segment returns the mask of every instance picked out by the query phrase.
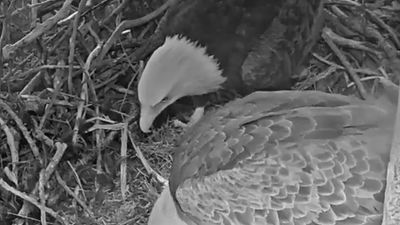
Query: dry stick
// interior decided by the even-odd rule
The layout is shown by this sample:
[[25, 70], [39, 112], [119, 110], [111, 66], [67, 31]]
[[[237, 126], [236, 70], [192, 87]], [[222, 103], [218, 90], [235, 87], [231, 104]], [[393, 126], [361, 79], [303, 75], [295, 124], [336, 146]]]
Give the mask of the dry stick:
[[[57, 98], [59, 95], [62, 84], [60, 81], [61, 79], [59, 78], [63, 76], [63, 71], [58, 69], [54, 74], [53, 76], [54, 92], [53, 92], [51, 97], [51, 101], [46, 108], [44, 114], [41, 119], [40, 122], [38, 129], [42, 129], [43, 128], [48, 117], [51, 113], [51, 109], [53, 109], [53, 106], [57, 100]], [[58, 65], [65, 65], [65, 63], [63, 59], [61, 59], [58, 63]]]
[[393, 61], [394, 66], [398, 66], [397, 63], [398, 63], [397, 54], [397, 50], [387, 41], [386, 40], [380, 31], [379, 31], [373, 26], [372, 25], [363, 23], [359, 18], [355, 17], [350, 17], [344, 14], [345, 13], [338, 8], [339, 7], [333, 6], [332, 8], [337, 14], [339, 18], [340, 22], [341, 22], [356, 32], [368, 38], [372, 38], [376, 40], [386, 54], [387, 57]]
[[[92, 64], [92, 62], [96, 56], [100, 53], [103, 43], [99, 37], [99, 35], [92, 29], [91, 25], [88, 25], [90, 34], [94, 37], [97, 43], [97, 46], [87, 59], [83, 69], [85, 70], [88, 75]], [[95, 140], [97, 152], [97, 159], [96, 168], [97, 173], [102, 173], [102, 151], [104, 147], [103, 141], [104, 131], [100, 129], [95, 131]], [[92, 80], [89, 75], [86, 76], [88, 76], [88, 77], [85, 88], [86, 86], [90, 92], [94, 102], [98, 102], [97, 94], [93, 83]], [[100, 112], [100, 107], [97, 103], [95, 106], [95, 111], [96, 117], [99, 117], [101, 113]], [[99, 123], [100, 123], [98, 119], [95, 120], [95, 125], [99, 125]]]
[[[22, 100], [33, 103], [34, 102], [35, 104], [42, 105], [50, 104], [53, 101], [50, 99], [46, 99], [39, 97], [41, 96], [33, 95], [23, 95], [19, 96]], [[56, 100], [58, 101], [54, 101], [54, 105], [70, 108], [76, 106], [76, 103], [72, 103], [66, 100]], [[50, 91], [48, 92], [53, 93], [55, 89], [47, 88], [47, 91]], [[62, 96], [66, 96], [66, 94], [62, 93], [59, 94]], [[74, 98], [73, 100], [75, 100]]]
[[5, 59], [9, 59], [11, 55], [11, 53], [15, 52], [16, 50], [32, 42], [41, 35], [52, 28], [57, 22], [67, 16], [67, 15], [70, 10], [70, 4], [71, 4], [73, 0], [65, 0], [62, 7], [59, 11], [58, 9], [57, 13], [54, 16], [49, 18], [43, 23], [37, 25], [31, 32], [15, 43], [11, 45], [6, 45], [3, 49], [3, 56]]
[[[7, 37], [9, 37], [9, 25], [8, 27], [9, 22], [11, 19], [11, 9], [15, 7], [16, 1], [17, 0], [11, 0], [13, 1], [9, 2], [8, 7], [7, 6], [6, 1], [3, 1], [3, 12], [5, 16], [5, 19], [3, 20], [2, 27], [2, 32], [0, 38], [0, 48], [1, 48], [0, 52], [1, 56], [3, 55], [3, 46], [5, 45], [5, 41], [7, 41]], [[6, 59], [2, 58], [4, 57], [0, 57], [0, 65], [2, 65], [0, 69], [0, 78], [4, 79], [4, 75], [3, 68], [4, 62], [2, 62]], [[1, 4], [1, 0], [0, 2]]]
[[28, 143], [32, 151], [32, 152], [36, 159], [37, 160], [42, 164], [43, 164], [43, 162], [40, 156], [39, 150], [30, 134], [30, 133], [21, 120], [15, 112], [4, 102], [0, 99], [0, 108], [1, 108], [7, 112], [14, 120], [21, 131], [23, 135]]
[[[55, 144], [56, 150], [57, 148], [56, 152], [44, 171], [41, 172], [41, 176], [42, 176], [39, 181], [39, 182], [31, 192], [30, 196], [36, 196], [41, 186], [44, 187], [46, 183], [47, 183], [59, 162], [64, 154], [65, 150], [67, 149], [67, 145], [64, 143], [56, 142]], [[18, 215], [23, 217], [27, 215], [31, 212], [31, 205], [26, 203], [29, 202], [36, 206], [40, 209], [45, 211], [50, 214], [62, 223], [65, 224], [61, 217], [60, 217], [54, 212], [46, 207], [45, 206], [44, 210], [40, 203], [36, 201], [36, 200], [24, 193], [18, 191], [17, 195], [24, 199], [25, 201], [18, 214]], [[18, 220], [17, 224], [22, 224], [23, 222]], [[35, 201], [33, 202], [32, 203], [32, 198]], [[23, 197], [22, 197], [19, 194], [22, 194]], [[11, 192], [15, 194], [17, 193]]]
[[[4, 82], [8, 82], [8, 80], [11, 75], [16, 76], [23, 74], [27, 74], [25, 72], [23, 73], [19, 72], [27, 69], [25, 68], [23, 68], [28, 62], [32, 64], [31, 65], [35, 62], [36, 64], [35, 60], [31, 59], [36, 55], [33, 53], [30, 54], [15, 66], [15, 65], [12, 66], [14, 67], [10, 69], [8, 73], [3, 76], [0, 76], [0, 83], [6, 81]], [[30, 77], [22, 76], [19, 77], [24, 77], [24, 79], [30, 79]]]
[[[45, 65], [37, 67], [36, 67], [24, 72], [20, 74], [18, 74], [20, 78], [21, 77], [25, 77], [25, 79], [30, 79], [30, 81], [23, 87], [21, 93], [20, 91], [19, 96], [31, 93], [31, 92], [36, 86], [37, 84], [42, 82], [42, 70], [49, 69], [68, 69], [68, 67], [66, 66], [62, 66], [62, 67], [55, 65]], [[0, 83], [6, 81], [12, 74], [13, 76], [14, 71], [8, 72], [5, 76], [0, 79]], [[34, 73], [36, 73], [37, 74], [33, 76], [33, 79], [30, 75]], [[78, 67], [74, 66], [74, 69], [80, 69], [80, 67]]]
[[33, 4], [27, 6], [33, 8], [37, 7], [35, 8], [39, 7], [44, 6], [47, 4], [58, 1], [56, 0], [49, 0], [41, 2], [40, 2]]
[[67, 148], [67, 144], [59, 142], [56, 142], [55, 145], [56, 149], [57, 149], [54, 155], [49, 163], [46, 168], [43, 175], [43, 182], [47, 183], [51, 176], [54, 172], [56, 168], [56, 167], [59, 163]]
[[[398, 48], [400, 48], [400, 41], [396, 34], [394, 30], [389, 26], [380, 18], [372, 11], [368, 9], [365, 9], [365, 10], [370, 17], [371, 17], [374, 22], [386, 30], [390, 35], [394, 41]], [[359, 3], [360, 2], [349, 0], [328, 0], [329, 3], [338, 4], [344, 4], [352, 6], [356, 6], [359, 7], [363, 5]]]
[[[138, 68], [135, 72], [131, 78], [128, 84], [127, 89], [131, 89], [131, 87], [136, 77], [140, 74], [142, 74], [143, 68], [144, 70], [144, 65], [143, 61], [140, 61], [139, 64], [139, 70]], [[129, 66], [133, 69], [134, 69], [134, 67], [129, 57], [127, 57], [127, 61]], [[127, 92], [125, 92], [123, 98], [123, 102], [125, 102], [127, 97], [129, 93]], [[124, 104], [121, 104], [119, 111], [122, 111], [122, 108]]]
[[308, 88], [313, 85], [314, 85], [320, 80], [324, 79], [329, 76], [335, 73], [338, 69], [338, 67], [333, 66], [329, 66], [326, 70], [322, 71], [316, 75], [312, 77], [309, 76], [307, 80], [298, 86], [296, 89], [300, 90], [304, 90]]
[[[36, 7], [32, 7], [31, 10], [31, 18], [32, 16], [31, 20], [32, 24], [31, 22], [31, 28], [34, 28], [36, 25], [38, 18], [38, 16], [37, 11], [38, 11]], [[31, 5], [34, 5], [38, 3], [38, 0], [31, 0]]]
[[68, 79], [68, 90], [70, 94], [74, 93], [73, 90], [73, 83], [72, 78], [74, 57], [75, 53], [75, 46], [77, 33], [79, 20], [80, 20], [80, 16], [86, 4], [86, 0], [81, 0], [79, 4], [79, 7], [76, 15], [75, 16], [73, 23], [73, 28], [71, 36], [69, 40], [69, 51], [68, 62], [69, 66]]
[[112, 46], [116, 41], [120, 35], [122, 31], [126, 29], [131, 28], [138, 26], [140, 26], [156, 18], [162, 14], [170, 5], [174, 4], [176, 0], [168, 0], [168, 1], [164, 3], [161, 7], [143, 17], [134, 20], [122, 21], [116, 28], [110, 37], [106, 42], [103, 47], [102, 51], [99, 56], [98, 58], [98, 62], [100, 62], [105, 56]]
[[[85, 63], [84, 68], [82, 75], [82, 89], [80, 95], [81, 102], [79, 102], [76, 115], [76, 121], [78, 121], [82, 118], [84, 118], [84, 108], [85, 104], [89, 101], [89, 95], [88, 80], [90, 79], [90, 75], [89, 72], [90, 66], [94, 58], [97, 56], [101, 49], [101, 44], [99, 44], [90, 54], [87, 59]], [[72, 142], [73, 144], [77, 143], [78, 137], [79, 128], [79, 124], [75, 123], [73, 136], [72, 138]]]
[[[89, 0], [91, 1], [86, 4], [87, 7], [91, 7], [83, 13], [82, 16], [85, 16], [90, 13], [94, 13], [93, 12], [101, 7], [107, 7], [107, 4], [113, 0], [107, 0], [97, 1]], [[92, 3], [96, 3], [95, 5]]]
[[52, 139], [45, 135], [45, 133], [41, 130], [38, 129], [38, 127], [37, 123], [33, 123], [35, 124], [35, 134], [34, 134], [36, 138], [37, 139], [42, 142], [44, 143], [51, 148], [55, 147], [54, 146], [54, 141]]
[[355, 40], [345, 38], [337, 34], [333, 31], [330, 29], [326, 31], [329, 32], [329, 37], [336, 43], [342, 46], [351, 47], [349, 48], [357, 49], [363, 51], [369, 52], [378, 56], [382, 55], [381, 54], [380, 52], [368, 47], [364, 46], [363, 43], [363, 42]]
[[332, 67], [335, 67], [341, 69], [346, 69], [343, 66], [339, 65], [334, 62], [327, 60], [326, 58], [328, 58], [330, 54], [324, 58], [324, 57], [321, 56], [316, 53], [312, 53], [313, 56], [320, 61]]
[[127, 184], [127, 154], [128, 134], [128, 123], [124, 123], [124, 125], [122, 129], [121, 130], [121, 158], [123, 159], [120, 165], [120, 174], [121, 191], [122, 199], [125, 200], [126, 198], [126, 193], [128, 189]]
[[400, 206], [400, 90], [398, 93], [398, 98], [397, 113], [392, 144], [391, 148], [390, 159], [387, 169], [387, 175], [384, 206], [383, 219], [382, 225], [396, 225], [400, 223], [400, 216], [399, 212]]
[[366, 11], [368, 14], [373, 20], [375, 22], [389, 33], [392, 38], [394, 42], [397, 46], [397, 48], [400, 48], [400, 41], [394, 30], [389, 26], [380, 18], [373, 12], [367, 9]]
[[103, 42], [100, 37], [100, 35], [96, 33], [92, 26], [92, 24], [89, 24], [87, 25], [88, 29], [89, 32], [91, 36], [92, 34], [92, 36], [96, 42], [98, 44], [102, 42]]
[[47, 225], [46, 215], [46, 211], [44, 210], [46, 207], [46, 199], [45, 184], [46, 184], [44, 181], [44, 170], [42, 170], [39, 175], [38, 189], [39, 193], [40, 204], [41, 220], [41, 225]]
[[332, 4], [341, 4], [353, 6], [361, 6], [361, 4], [353, 0], [327, 0], [327, 3]]
[[[14, 177], [18, 177], [18, 171], [16, 166], [19, 161], [19, 156], [15, 140], [14, 135], [13, 135], [11, 130], [7, 125], [5, 121], [1, 118], [0, 119], [0, 127], [6, 135], [7, 142], [10, 150], [12, 162], [12, 169], [13, 175]], [[16, 184], [18, 184], [17, 180], [15, 179], [10, 179]]]
[[87, 201], [87, 198], [84, 191], [83, 185], [79, 176], [76, 170], [73, 165], [72, 165], [70, 161], [68, 161], [68, 166], [70, 167], [73, 174], [77, 183], [77, 186], [80, 188], [75, 190], [82, 190], [82, 192], [81, 193], [84, 200], [85, 201]]
[[117, 6], [102, 22], [101, 20], [101, 25], [104, 25], [109, 23], [110, 21], [114, 16], [115, 15], [119, 13], [125, 9], [126, 5], [130, 0], [123, 0], [122, 3]]
[[[50, 69], [68, 69], [68, 66], [50, 65], [42, 65], [28, 70], [20, 74], [19, 77], [29, 77], [31, 73], [32, 74], [37, 73], [43, 70]], [[8, 77], [12, 75], [12, 73], [8, 73], [5, 77], [1, 78], [0, 81], [5, 81]], [[80, 67], [76, 66], [72, 67], [75, 69], [80, 69]], [[26, 87], [23, 89], [28, 88], [30, 87]], [[36, 84], [35, 82], [34, 84]], [[32, 83], [31, 85], [33, 85]]]
[[[2, 10], [5, 15], [5, 18], [2, 23], [2, 30], [0, 38], [0, 48], [4, 47], [3, 46], [5, 41], [6, 41], [6, 37], [8, 36], [8, 29], [9, 13], [5, 2], [3, 2], [3, 5]], [[4, 77], [3, 66], [1, 66], [0, 71], [0, 78]], [[2, 56], [1, 58], [0, 56], [0, 65], [4, 65]], [[0, 51], [1, 55], [3, 55], [2, 53], [2, 49]]]
[[83, 209], [91, 216], [95, 215], [94, 214], [91, 210], [86, 204], [86, 203], [79, 198], [68, 186], [64, 180], [63, 180], [58, 171], [57, 170], [55, 174], [58, 182], [64, 189], [68, 194], [72, 196]]
[[22, 192], [11, 186], [1, 178], [0, 179], [0, 186], [6, 190], [19, 197], [27, 201], [36, 206], [47, 213], [51, 215], [55, 218], [61, 223], [63, 224], [67, 224], [63, 219], [63, 218], [58, 215], [57, 212], [56, 212], [50, 208], [46, 207], [42, 207], [40, 203], [34, 198]]
[[[344, 67], [326, 59], [319, 55], [315, 53], [312, 53], [313, 56], [320, 61], [332, 67], [334, 67], [338, 69], [345, 70], [345, 68]], [[377, 71], [375, 71], [371, 69], [367, 68], [358, 68], [353, 70], [357, 73], [360, 73], [366, 75], [374, 76], [378, 76], [381, 74]]]
[[361, 97], [361, 98], [366, 99], [367, 95], [367, 93], [359, 78], [350, 64], [333, 41], [331, 37], [330, 38], [331, 31], [329, 28], [325, 27], [323, 30], [322, 35], [323, 38], [328, 45], [339, 59], [348, 72], [355, 83], [357, 87], [357, 89]]
[[[56, 167], [60, 161], [65, 152], [66, 148], [67, 150], [67, 146], [65, 143], [57, 142], [55, 144], [56, 150], [57, 148], [56, 152], [47, 166], [44, 172], [43, 173], [43, 177], [38, 181], [42, 183], [42, 184], [37, 184], [33, 190], [31, 192], [31, 196], [35, 196], [37, 195], [39, 190], [38, 191], [39, 186], [43, 184], [43, 186], [46, 184], [55, 170]], [[23, 216], [24, 216], [28, 215], [31, 211], [31, 205], [26, 203], [25, 201], [18, 214], [18, 215]], [[21, 221], [17, 224], [22, 224], [23, 222]], [[38, 208], [41, 208], [37, 204]], [[28, 199], [24, 199], [27, 200], [30, 202]]]
[[168, 181], [167, 179], [166, 179], [155, 171], [149, 164], [139, 147], [137, 147], [135, 143], [131, 133], [129, 133], [129, 138], [134, 148], [139, 159], [140, 159], [148, 174], [152, 174], [155, 175], [159, 182], [164, 183], [162, 184], [167, 185]]

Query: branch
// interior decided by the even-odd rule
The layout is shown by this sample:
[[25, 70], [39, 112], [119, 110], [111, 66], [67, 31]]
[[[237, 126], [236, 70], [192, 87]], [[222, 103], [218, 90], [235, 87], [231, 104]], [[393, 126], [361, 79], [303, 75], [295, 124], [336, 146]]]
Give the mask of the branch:
[[38, 24], [31, 32], [15, 43], [6, 45], [2, 50], [3, 52], [3, 58], [6, 59], [10, 59], [12, 53], [13, 53], [18, 49], [32, 42], [41, 35], [52, 28], [58, 21], [66, 17], [68, 13], [70, 10], [70, 4], [71, 4], [73, 0], [66, 0], [63, 5], [61, 9], [52, 17], [48, 19], [43, 23], [42, 24]]
[[162, 14], [170, 5], [175, 4], [175, 0], [169, 0], [166, 2], [160, 7], [154, 11], [145, 16], [142, 17], [134, 20], [130, 20], [122, 21], [114, 31], [103, 47], [103, 48], [99, 56], [98, 61], [101, 61], [107, 53], [112, 46], [116, 41], [120, 35], [122, 31], [127, 30], [125, 29], [136, 27], [144, 24], [156, 18]]

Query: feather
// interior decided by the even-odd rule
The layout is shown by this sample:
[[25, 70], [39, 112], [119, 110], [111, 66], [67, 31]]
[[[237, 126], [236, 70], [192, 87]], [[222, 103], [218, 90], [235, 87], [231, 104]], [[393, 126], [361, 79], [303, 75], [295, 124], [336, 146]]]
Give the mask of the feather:
[[[383, 202], [386, 174], [386, 166], [388, 161], [397, 101], [392, 95], [364, 101], [352, 97], [313, 91], [277, 91], [275, 92], [255, 92], [241, 99], [236, 100], [214, 111], [208, 113], [194, 126], [188, 129], [175, 152], [169, 183], [168, 192], [180, 218], [185, 224], [236, 225], [248, 225], [287, 224], [300, 225], [313, 224], [317, 225], [362, 224], [376, 224], [382, 220]], [[169, 223], [149, 223], [149, 225], [173, 225]], [[386, 103], [382, 104], [384, 98]]]
[[[314, 0], [304, 1], [300, 0], [290, 1], [255, 0], [251, 1], [239, 0], [180, 0], [168, 12], [164, 25], [160, 29], [161, 34], [166, 36], [165, 42], [151, 55], [144, 69], [138, 84], [138, 95], [141, 106], [140, 126], [142, 131], [149, 132], [155, 118], [167, 107], [183, 97], [192, 96], [196, 107], [203, 107], [210, 101], [214, 103], [224, 103], [237, 97], [245, 95], [257, 90], [274, 90], [289, 89], [292, 85], [291, 76], [295, 74], [315, 43], [322, 27], [323, 19], [322, 8], [323, 0]], [[214, 99], [209, 95], [217, 95]]]

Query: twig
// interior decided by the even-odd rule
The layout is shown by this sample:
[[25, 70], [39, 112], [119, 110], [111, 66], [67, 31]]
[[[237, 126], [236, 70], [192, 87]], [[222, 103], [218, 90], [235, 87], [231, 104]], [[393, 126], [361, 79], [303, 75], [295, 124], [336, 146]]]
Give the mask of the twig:
[[[42, 129], [47, 119], [50, 114], [52, 108], [56, 101], [59, 94], [62, 83], [60, 81], [63, 76], [63, 71], [59, 69], [54, 73], [54, 82], [53, 80], [54, 88], [54, 92], [53, 92], [51, 97], [51, 101], [48, 106], [49, 107], [46, 107], [44, 114], [40, 120], [39, 129]], [[58, 65], [62, 66], [66, 65], [65, 64], [64, 60], [61, 59], [58, 63]]]
[[[89, 69], [93, 60], [99, 53], [101, 49], [101, 44], [99, 44], [91, 53], [88, 57], [85, 63], [84, 68], [82, 82], [82, 89], [80, 95], [81, 101], [78, 106], [76, 116], [76, 121], [78, 121], [84, 117], [84, 108], [85, 104], [89, 101], [89, 92], [88, 83], [90, 79]], [[78, 123], [75, 123], [73, 136], [72, 141], [73, 144], [77, 143], [79, 128]]]
[[[36, 23], [38, 19], [38, 9], [35, 7], [31, 7], [31, 28], [32, 28], [36, 27]], [[31, 0], [31, 5], [34, 5], [38, 3], [38, 0]]]
[[34, 4], [27, 5], [29, 6], [27, 7], [34, 8], [35, 8], [43, 6], [53, 2], [55, 2], [58, 0], [48, 0], [41, 2], [37, 2]]
[[[360, 79], [360, 81], [364, 82], [362, 81], [374, 80], [378, 80], [382, 78], [382, 76], [371, 76], [367, 77], [364, 77]], [[351, 83], [347, 84], [348, 89], [349, 88], [355, 85], [355, 83], [353, 82], [349, 82]]]
[[127, 4], [130, 0], [123, 0], [122, 3], [117, 6], [110, 14], [111, 15], [109, 15], [102, 21], [99, 23], [102, 25], [108, 24], [110, 21], [114, 16], [115, 15], [119, 13], [125, 8]]
[[[103, 137], [105, 136], [104, 131], [105, 130], [99, 129], [95, 131], [95, 140], [97, 152], [97, 161], [96, 163], [97, 173], [102, 173], [102, 151], [104, 148], [104, 144]], [[84, 67], [84, 71], [86, 71], [86, 74], [89, 74], [89, 70], [95, 57], [98, 55], [101, 50], [102, 43], [99, 38], [97, 41], [98, 45], [97, 46], [94, 50], [89, 56], [86, 62]], [[82, 86], [89, 89], [87, 90], [90, 91], [92, 97], [94, 102], [98, 102], [97, 92], [96, 92], [94, 84], [91, 79], [89, 75], [87, 75], [87, 80], [86, 85]], [[100, 108], [98, 104], [97, 104], [93, 107], [95, 107], [95, 114], [96, 118], [100, 117], [101, 113]], [[100, 120], [99, 119], [95, 119], [95, 125], [99, 125], [100, 124]]]
[[3, 56], [5, 59], [9, 59], [12, 53], [16, 51], [18, 49], [32, 42], [41, 35], [45, 32], [51, 29], [57, 22], [58, 21], [67, 16], [68, 13], [70, 9], [70, 5], [72, 2], [72, 0], [65, 0], [62, 7], [53, 17], [48, 18], [44, 23], [40, 24], [37, 25], [31, 32], [15, 43], [10, 45], [7, 45], [3, 47]]
[[357, 17], [350, 17], [344, 14], [338, 7], [334, 6], [331, 8], [335, 11], [338, 16], [340, 21], [347, 26], [358, 33], [366, 37], [367, 38], [371, 38], [376, 40], [377, 42], [382, 48], [386, 54], [388, 58], [392, 60], [396, 58], [397, 52], [395, 48], [383, 37], [381, 32], [380, 32], [373, 26], [369, 24], [366, 24], [361, 18]]
[[59, 163], [67, 148], [67, 144], [59, 142], [57, 142], [55, 143], [56, 151], [54, 155], [49, 163], [46, 168], [45, 171], [43, 179], [43, 182], [47, 183], [51, 176], [55, 170], [56, 167]]
[[86, 0], [81, 0], [79, 4], [79, 7], [76, 15], [73, 22], [73, 28], [71, 36], [69, 40], [69, 51], [68, 62], [69, 66], [68, 77], [68, 90], [70, 94], [74, 93], [73, 90], [72, 71], [73, 73], [73, 64], [75, 53], [76, 35], [77, 37], [78, 24], [80, 17], [86, 3]]
[[[1, 51], [0, 49], [0, 54], [3, 55], [3, 46], [5, 45], [5, 41], [8, 41], [7, 38], [10, 34], [9, 33], [9, 22], [11, 18], [10, 12], [12, 7], [14, 7], [16, 0], [13, 0], [9, 3], [8, 8], [5, 0], [3, 3], [3, 12], [5, 15], [5, 17], [2, 23], [2, 29], [0, 39], [0, 45]], [[1, 66], [0, 71], [0, 78], [2, 78], [4, 74], [3, 73], [3, 66]], [[0, 57], [0, 65], [4, 65], [4, 61], [3, 57]]]
[[[86, 16], [88, 14], [101, 7], [105, 5], [109, 2], [113, 0], [103, 0], [100, 2], [91, 0], [90, 3], [92, 4], [90, 5], [87, 4], [87, 6], [91, 6], [91, 7], [82, 14], [82, 16]], [[94, 1], [96, 3], [97, 3], [96, 5], [92, 6], [92, 5]]]
[[45, 135], [43, 131], [38, 129], [37, 127], [35, 130], [35, 137], [39, 140], [46, 144], [48, 146], [52, 148], [54, 147], [54, 141], [50, 138]]
[[[20, 74], [19, 73], [19, 77], [28, 77], [32, 74], [35, 74], [43, 70], [50, 69], [68, 69], [68, 66], [50, 65], [41, 65], [43, 66], [36, 67], [28, 70]], [[13, 73], [9, 73], [4, 76], [4, 77], [0, 79], [0, 82], [3, 82], [7, 80], [12, 74]], [[74, 69], [78, 69], [79, 71], [80, 67], [78, 66], [73, 66]]]
[[[39, 190], [39, 186], [46, 184], [50, 178], [56, 167], [60, 161], [65, 152], [66, 148], [67, 150], [67, 145], [64, 143], [57, 142], [56, 141], [55, 146], [57, 150], [50, 162], [47, 166], [40, 179], [39, 182], [31, 192], [31, 196], [35, 196], [37, 195]], [[26, 202], [30, 202], [35, 205], [40, 209], [42, 209], [41, 205], [35, 200], [37, 204], [32, 203], [29, 199], [25, 199], [24, 203], [19, 211], [18, 215], [21, 216], [25, 216], [29, 214], [32, 210], [32, 206], [29, 204]], [[22, 222], [18, 223], [22, 225]], [[48, 213], [50, 212], [45, 211]], [[45, 210], [48, 208], [44, 209]]]
[[79, 198], [68, 186], [64, 180], [63, 180], [58, 171], [57, 170], [55, 174], [58, 182], [69, 195], [73, 197], [82, 208], [91, 216], [93, 216], [94, 215], [90, 208], [86, 205], [86, 203]]
[[29, 81], [21, 91], [19, 94], [20, 95], [25, 95], [29, 94], [34, 90], [36, 86], [42, 84], [43, 80], [43, 75], [44, 75], [43, 71], [39, 71], [34, 77], [29, 80]]
[[339, 59], [348, 72], [355, 83], [357, 87], [357, 89], [361, 97], [361, 98], [366, 99], [367, 95], [367, 93], [363, 85], [360, 80], [360, 79], [354, 71], [353, 67], [351, 65], [336, 45], [332, 40], [330, 36], [330, 32], [331, 33], [329, 28], [325, 27], [322, 33], [322, 37], [332, 50]]
[[30, 134], [28, 130], [23, 123], [16, 113], [4, 102], [0, 99], [0, 107], [8, 113], [13, 119], [16, 123], [29, 145], [35, 158], [41, 163], [39, 164], [43, 164], [43, 161], [41, 157], [40, 156], [39, 150]]
[[353, 0], [326, 0], [327, 2], [327, 4], [340, 4], [352, 6], [360, 6], [361, 4]]
[[389, 26], [380, 18], [373, 12], [372, 11], [367, 9], [366, 11], [368, 14], [372, 19], [376, 23], [388, 32], [392, 38], [398, 49], [399, 47], [400, 49], [400, 41], [394, 30]]
[[29, 202], [37, 207], [42, 210], [49, 214], [55, 218], [61, 223], [66, 225], [67, 224], [62, 217], [61, 217], [54, 211], [50, 208], [46, 207], [42, 207], [40, 203], [34, 198], [22, 192], [11, 186], [1, 178], [0, 179], [0, 186], [6, 190], [19, 197]]
[[128, 189], [127, 186], [127, 154], [128, 134], [128, 123], [124, 123], [123, 129], [121, 129], [121, 150], [120, 152], [122, 160], [120, 166], [120, 174], [121, 191], [122, 199], [125, 200], [126, 198], [126, 193]]
[[135, 144], [133, 137], [131, 133], [129, 133], [129, 138], [131, 143], [134, 148], [138, 158], [139, 158], [146, 170], [148, 174], [150, 174], [155, 175], [159, 182], [163, 183], [164, 185], [168, 184], [168, 180], [155, 171], [149, 164], [143, 154], [139, 147]]
[[382, 54], [381, 53], [373, 49], [367, 47], [363, 45], [363, 42], [355, 40], [345, 38], [337, 34], [333, 31], [330, 29], [326, 29], [326, 32], [329, 32], [329, 37], [337, 44], [342, 45], [340, 46], [345, 46], [360, 50], [372, 53], [378, 56]]
[[45, 185], [46, 184], [44, 181], [44, 170], [42, 170], [39, 175], [38, 189], [39, 193], [40, 204], [41, 220], [41, 225], [47, 225], [46, 214], [45, 207], [46, 209], [46, 202]]
[[116, 41], [120, 35], [122, 31], [126, 29], [131, 28], [142, 25], [156, 18], [162, 14], [170, 5], [175, 3], [176, 0], [169, 0], [166, 2], [160, 7], [154, 11], [140, 18], [133, 20], [123, 21], [117, 26], [112, 34], [106, 42], [103, 47], [103, 49], [98, 58], [98, 61], [101, 61], [105, 56], [111, 47]]
[[[338, 69], [345, 70], [345, 68], [344, 67], [326, 59], [319, 55], [315, 53], [312, 53], [313, 56], [320, 61], [332, 67], [336, 67]], [[356, 74], [361, 74], [375, 76], [379, 76], [380, 74], [380, 73], [371, 69], [367, 68], [361, 68], [357, 69], [354, 69], [354, 72], [358, 73]]]
[[[17, 148], [16, 141], [13, 134], [12, 133], [11, 129], [7, 126], [6, 122], [1, 118], [0, 119], [0, 127], [6, 135], [7, 143], [9, 147], [11, 155], [12, 163], [12, 171], [14, 176], [17, 177], [18, 177], [18, 171], [16, 165], [19, 161], [19, 154]], [[13, 180], [13, 181], [16, 185], [18, 184], [17, 180]]]
[[69, 167], [70, 167], [73, 174], [77, 183], [77, 185], [79, 188], [75, 190], [82, 190], [81, 192], [82, 198], [85, 200], [83, 201], [87, 201], [87, 198], [85, 192], [83, 191], [84, 189], [83, 185], [79, 176], [77, 172], [75, 167], [72, 165], [70, 161], [67, 162]]
[[[34, 95], [20, 95], [21, 99], [23, 99], [27, 101], [33, 101], [38, 104], [42, 105], [47, 104], [49, 104], [53, 101], [50, 99], [43, 99], [38, 96]], [[56, 105], [66, 107], [72, 107], [76, 106], [76, 104], [69, 101], [63, 100], [56, 100], [58, 101], [54, 101], [54, 105]], [[47, 90], [51, 93], [52, 93], [56, 92], [52, 89], [48, 88]], [[68, 94], [61, 93], [60, 94], [60, 95], [69, 97], [71, 97], [66, 95]]]

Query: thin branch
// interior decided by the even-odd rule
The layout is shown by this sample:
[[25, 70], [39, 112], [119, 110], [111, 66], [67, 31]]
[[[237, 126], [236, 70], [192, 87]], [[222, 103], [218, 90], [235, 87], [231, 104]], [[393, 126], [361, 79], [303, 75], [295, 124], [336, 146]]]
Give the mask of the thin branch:
[[16, 113], [12, 110], [10, 106], [9, 106], [4, 102], [0, 99], [0, 107], [8, 113], [13, 119], [14, 120], [21, 131], [24, 137], [28, 143], [32, 151], [32, 152], [36, 159], [37, 160], [42, 164], [43, 164], [43, 161], [41, 157], [39, 152], [39, 148], [36, 146], [35, 142], [31, 136], [30, 133], [26, 127]]
[[357, 74], [355, 73], [354, 69], [340, 50], [333, 41], [331, 37], [330, 38], [331, 31], [329, 28], [325, 27], [322, 33], [322, 37], [332, 50], [339, 59], [348, 72], [355, 83], [357, 87], [357, 89], [360, 95], [363, 99], [366, 99], [367, 95], [367, 93]]
[[39, 24], [28, 34], [21, 39], [16, 42], [17, 43], [7, 45], [3, 47], [3, 55], [4, 59], [10, 59], [12, 53], [13, 53], [18, 49], [32, 42], [41, 35], [52, 28], [58, 21], [66, 17], [68, 14], [70, 10], [70, 4], [71, 4], [73, 0], [66, 0], [63, 5], [61, 9], [52, 17], [47, 19], [44, 23], [40, 24]]
[[42, 210], [49, 214], [55, 218], [61, 223], [66, 225], [67, 223], [64, 219], [57, 214], [57, 212], [56, 212], [50, 208], [46, 207], [42, 207], [42, 205], [34, 198], [25, 193], [22, 192], [11, 186], [1, 178], [0, 179], [0, 186], [6, 190], [19, 197], [29, 202], [37, 207]]
[[122, 21], [117, 27], [106, 42], [103, 47], [102, 51], [98, 57], [98, 61], [101, 61], [105, 56], [115, 42], [116, 42], [120, 35], [122, 31], [127, 30], [125, 29], [131, 28], [145, 24], [161, 15], [170, 5], [175, 4], [175, 0], [169, 0], [166, 2], [160, 7], [154, 11], [140, 18], [134, 20]]
[[73, 70], [73, 64], [75, 53], [76, 35], [77, 37], [78, 24], [80, 17], [86, 3], [86, 0], [81, 0], [79, 4], [79, 7], [76, 15], [73, 22], [73, 28], [71, 36], [69, 40], [69, 51], [68, 62], [69, 66], [68, 81], [68, 90], [71, 95], [73, 92], [73, 84], [72, 80]]

